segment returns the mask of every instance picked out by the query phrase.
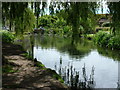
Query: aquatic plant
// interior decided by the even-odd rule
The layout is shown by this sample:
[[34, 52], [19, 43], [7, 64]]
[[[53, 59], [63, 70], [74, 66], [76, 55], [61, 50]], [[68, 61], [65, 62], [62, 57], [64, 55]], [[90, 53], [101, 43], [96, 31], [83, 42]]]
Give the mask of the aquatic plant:
[[72, 90], [76, 90], [79, 89], [77, 90], [84, 88], [94, 88], [95, 86], [94, 75], [94, 71], [95, 69], [93, 65], [91, 72], [91, 73], [89, 77], [89, 79], [86, 73], [86, 70], [85, 63], [82, 69], [82, 76], [80, 75], [80, 71], [78, 71], [74, 68], [72, 63], [70, 63], [69, 61], [68, 66], [62, 67], [62, 57], [60, 57], [60, 64], [59, 62], [60, 65], [57, 69], [57, 65], [55, 63], [55, 69], [59, 74], [60, 76], [61, 74], [62, 79], [63, 79], [65, 84], [69, 86]]

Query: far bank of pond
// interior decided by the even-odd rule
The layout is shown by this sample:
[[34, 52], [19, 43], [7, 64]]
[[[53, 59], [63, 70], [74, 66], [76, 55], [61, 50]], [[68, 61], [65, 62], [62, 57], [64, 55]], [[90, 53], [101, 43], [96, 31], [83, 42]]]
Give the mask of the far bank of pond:
[[69, 85], [71, 85], [71, 75], [73, 75], [72, 79], [74, 82], [77, 75], [79, 76], [77, 86], [79, 83], [80, 82], [84, 82], [86, 78], [88, 82], [87, 84], [89, 84], [90, 81], [93, 81], [91, 85], [91, 87], [96, 88], [117, 88], [118, 86], [118, 64], [120, 61], [120, 53], [119, 51], [111, 50], [108, 49], [95, 46], [93, 42], [92, 41], [84, 40], [78, 40], [78, 39], [73, 42], [71, 38], [54, 37], [50, 36], [45, 36], [35, 35], [31, 37], [33, 39], [29, 40], [31, 39], [27, 36], [25, 38], [20, 44], [22, 44], [29, 54], [41, 61], [47, 68], [50, 68], [57, 71], [63, 78], [64, 79], [66, 84]]

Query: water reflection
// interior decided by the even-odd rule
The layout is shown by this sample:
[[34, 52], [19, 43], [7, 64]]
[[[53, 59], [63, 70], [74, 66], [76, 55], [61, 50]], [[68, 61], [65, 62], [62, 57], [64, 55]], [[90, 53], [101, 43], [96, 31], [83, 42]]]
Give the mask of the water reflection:
[[120, 61], [120, 51], [118, 50], [112, 50], [104, 48], [97, 47], [97, 50], [99, 53], [100, 54], [107, 57], [112, 58], [114, 60]]
[[73, 42], [71, 38], [67, 38], [53, 37], [43, 37], [45, 36], [41, 37], [41, 38], [36, 35], [35, 40], [36, 40], [35, 44], [35, 48], [36, 47], [38, 48], [39, 46], [43, 49], [55, 48], [56, 49], [60, 52], [62, 53], [66, 53], [70, 55], [71, 58], [77, 58], [75, 59], [81, 58], [89, 54], [91, 50], [92, 47], [93, 49], [93, 45], [92, 42], [87, 42], [86, 40], [82, 40], [82, 39], [78, 41], [80, 42]]
[[57, 71], [57, 65], [55, 65], [55, 69], [59, 74], [59, 76], [60, 74], [65, 83], [66, 84], [70, 87], [71, 87], [72, 90], [80, 90], [82, 88], [91, 88], [91, 89], [95, 87], [94, 74], [95, 67], [93, 65], [89, 78], [86, 72], [86, 68], [84, 63], [84, 66], [82, 68], [82, 75], [80, 75], [80, 71], [78, 71], [74, 68], [73, 64], [69, 62], [67, 66], [62, 66], [62, 57], [60, 57], [60, 61], [59, 65], [60, 65]]
[[22, 45], [24, 49], [25, 50], [26, 50], [28, 54], [27, 57], [31, 58], [29, 59], [34, 59], [34, 36], [33, 35], [29, 35], [27, 36], [23, 36], [22, 39], [18, 40], [20, 39], [17, 39], [13, 42], [16, 44]]
[[117, 88], [119, 88], [120, 90], [120, 61], [118, 64], [118, 77]]
[[[95, 47], [93, 43], [90, 41], [85, 40], [81, 39], [76, 41], [74, 41], [70, 38], [54, 37], [42, 36], [36, 35], [32, 37], [23, 38], [26, 40], [23, 40], [23, 45], [31, 54], [32, 55], [39, 60], [48, 68], [54, 69], [55, 70], [62, 76], [65, 81], [65, 83], [69, 85], [70, 86], [79, 86], [79, 88], [81, 88], [83, 87], [79, 85], [81, 84], [85, 87], [86, 85], [91, 84], [89, 87], [102, 88], [115, 88], [119, 87], [120, 83], [118, 83], [118, 75], [119, 77], [118, 70], [118, 63], [120, 59], [120, 52], [114, 50], [110, 50], [105, 48]], [[86, 78], [84, 77], [87, 77], [87, 81], [88, 81], [86, 84], [80, 83], [86, 81]], [[77, 82], [77, 84], [75, 83], [72, 84], [73, 80], [75, 82]], [[92, 82], [93, 81], [97, 82], [96, 83], [96, 84]], [[94, 70], [95, 67], [95, 72]], [[71, 72], [72, 70], [72, 74]], [[69, 75], [68, 73], [69, 71]]]
[[[94, 66], [95, 67], [94, 78], [95, 83], [96, 81], [96, 86], [94, 85], [90, 85], [93, 86], [96, 88], [115, 88], [117, 87], [118, 77], [118, 62], [116, 58], [114, 58], [120, 55], [117, 53], [112, 55], [114, 55], [115, 56], [105, 55], [103, 53], [114, 53], [114, 51], [108, 52], [107, 49], [103, 49], [103, 51], [102, 52], [100, 47], [100, 49], [95, 47], [93, 43], [89, 41], [80, 39], [74, 42], [73, 42], [71, 38], [53, 37], [43, 37], [41, 38], [37, 36], [35, 38], [35, 44], [34, 51], [37, 53], [34, 53], [36, 58], [40, 60], [46, 67], [54, 69], [61, 75], [62, 75], [64, 80], [66, 80], [65, 84], [66, 83], [73, 86], [77, 84], [73, 83], [75, 84], [71, 84], [70, 79], [67, 75], [68, 75], [68, 71], [70, 73], [69, 76], [70, 77], [75, 79], [72, 81], [81, 82], [74, 78], [79, 78], [78, 77], [78, 73], [80, 79], [82, 75], [83, 76], [85, 77], [86, 74], [88, 81], [87, 84], [86, 84], [82, 86], [88, 85], [88, 82], [92, 80], [92, 74], [91, 70], [94, 71], [92, 67]], [[70, 76], [71, 72], [71, 67], [74, 74], [72, 77]], [[62, 63], [60, 60], [60, 57], [62, 57]], [[87, 79], [83, 78], [83, 82]], [[84, 62], [85, 64], [85, 71], [84, 69]], [[84, 70], [86, 73], [87, 74], [83, 73], [83, 72]], [[113, 58], [117, 61], [115, 62], [113, 59]], [[61, 66], [60, 61], [62, 64]], [[38, 50], [37, 48], [38, 46]], [[39, 56], [38, 54], [39, 52]], [[114, 57], [112, 58], [110, 57]], [[69, 70], [68, 68], [69, 66]], [[61, 73], [62, 72], [64, 73]]]

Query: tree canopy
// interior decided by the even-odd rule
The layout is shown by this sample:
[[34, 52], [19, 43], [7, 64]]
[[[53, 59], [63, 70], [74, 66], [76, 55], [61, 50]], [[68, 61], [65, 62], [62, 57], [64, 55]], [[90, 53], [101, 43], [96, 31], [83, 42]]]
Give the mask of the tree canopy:
[[[14, 28], [17, 34], [18, 32], [23, 33], [28, 30], [31, 31], [34, 27], [38, 28], [39, 20], [38, 20], [41, 16], [45, 15], [46, 12], [48, 12], [47, 7], [49, 7], [49, 15], [54, 16], [58, 16], [60, 20], [64, 19], [67, 23], [68, 26], [69, 24], [72, 28], [72, 36], [75, 37], [81, 36], [81, 34], [85, 34], [85, 33], [90, 31], [90, 30], [94, 29], [96, 22], [95, 13], [99, 5], [97, 2], [50, 2], [50, 5], [48, 6], [47, 2], [11, 2], [3, 2], [2, 5], [2, 15], [3, 19], [2, 22], [4, 27], [5, 23], [8, 23], [8, 25], [11, 31]], [[112, 15], [112, 27], [114, 27], [113, 32], [114, 34], [118, 32], [119, 30], [120, 24], [119, 19], [120, 19], [119, 15], [120, 15], [119, 11], [120, 7], [120, 2], [109, 2], [107, 3], [110, 10], [110, 14]], [[29, 8], [29, 4], [30, 6], [32, 8]], [[36, 22], [35, 24], [35, 20], [36, 18]]]

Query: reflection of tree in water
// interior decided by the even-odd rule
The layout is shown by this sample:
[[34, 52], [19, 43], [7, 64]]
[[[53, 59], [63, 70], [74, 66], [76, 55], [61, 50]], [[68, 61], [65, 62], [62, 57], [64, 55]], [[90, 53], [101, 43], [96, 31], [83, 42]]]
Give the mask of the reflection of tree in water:
[[29, 59], [33, 59], [34, 54], [33, 56], [34, 52], [34, 36], [32, 35], [28, 35], [26, 36], [22, 36], [22, 39], [20, 40], [16, 40], [15, 43], [23, 46], [24, 50], [28, 51], [27, 52], [27, 55], [26, 55]]
[[62, 67], [62, 58], [60, 58], [60, 63], [58, 64], [60, 64], [58, 68], [57, 69], [57, 65], [55, 65], [55, 70], [57, 71], [64, 81], [64, 83], [68, 85], [72, 90], [79, 90], [83, 88], [90, 88], [91, 89], [95, 87], [94, 74], [94, 69], [95, 69], [93, 65], [91, 72], [91, 73], [88, 79], [88, 76], [86, 74], [86, 70], [85, 63], [82, 69], [82, 76], [81, 76], [79, 71], [75, 71], [77, 70], [73, 67], [72, 63], [68, 63], [68, 66]]
[[112, 58], [112, 59], [120, 61], [120, 52], [117, 50], [109, 50], [111, 49], [97, 47], [97, 51], [100, 52], [98, 53], [104, 56]]
[[[51, 47], [56, 46], [54, 45], [55, 43], [55, 39], [51, 37], [44, 36], [36, 35], [35, 38], [36, 41], [35, 46], [40, 46], [42, 48], [53, 48]], [[53, 41], [53, 39], [54, 39], [54, 40]]]
[[120, 80], [118, 80], [117, 85], [118, 90], [120, 90]]
[[36, 45], [38, 45], [43, 48], [54, 48], [58, 50], [58, 51], [62, 53], [66, 53], [70, 55], [71, 58], [76, 58], [76, 59], [84, 57], [86, 54], [87, 56], [90, 51], [91, 51], [92, 45], [89, 43], [87, 41], [78, 39], [73, 41], [71, 38], [67, 38], [53, 37], [49, 37], [51, 36], [47, 37], [47, 36], [41, 38], [38, 36], [36, 36]]
[[75, 45], [74, 45], [68, 44], [70, 45], [66, 45], [63, 47], [60, 48], [62, 49], [58, 49], [63, 52], [67, 52], [70, 56], [72, 58], [77, 58], [75, 59], [81, 58], [88, 54], [90, 51], [88, 50], [86, 51], [78, 50]]

